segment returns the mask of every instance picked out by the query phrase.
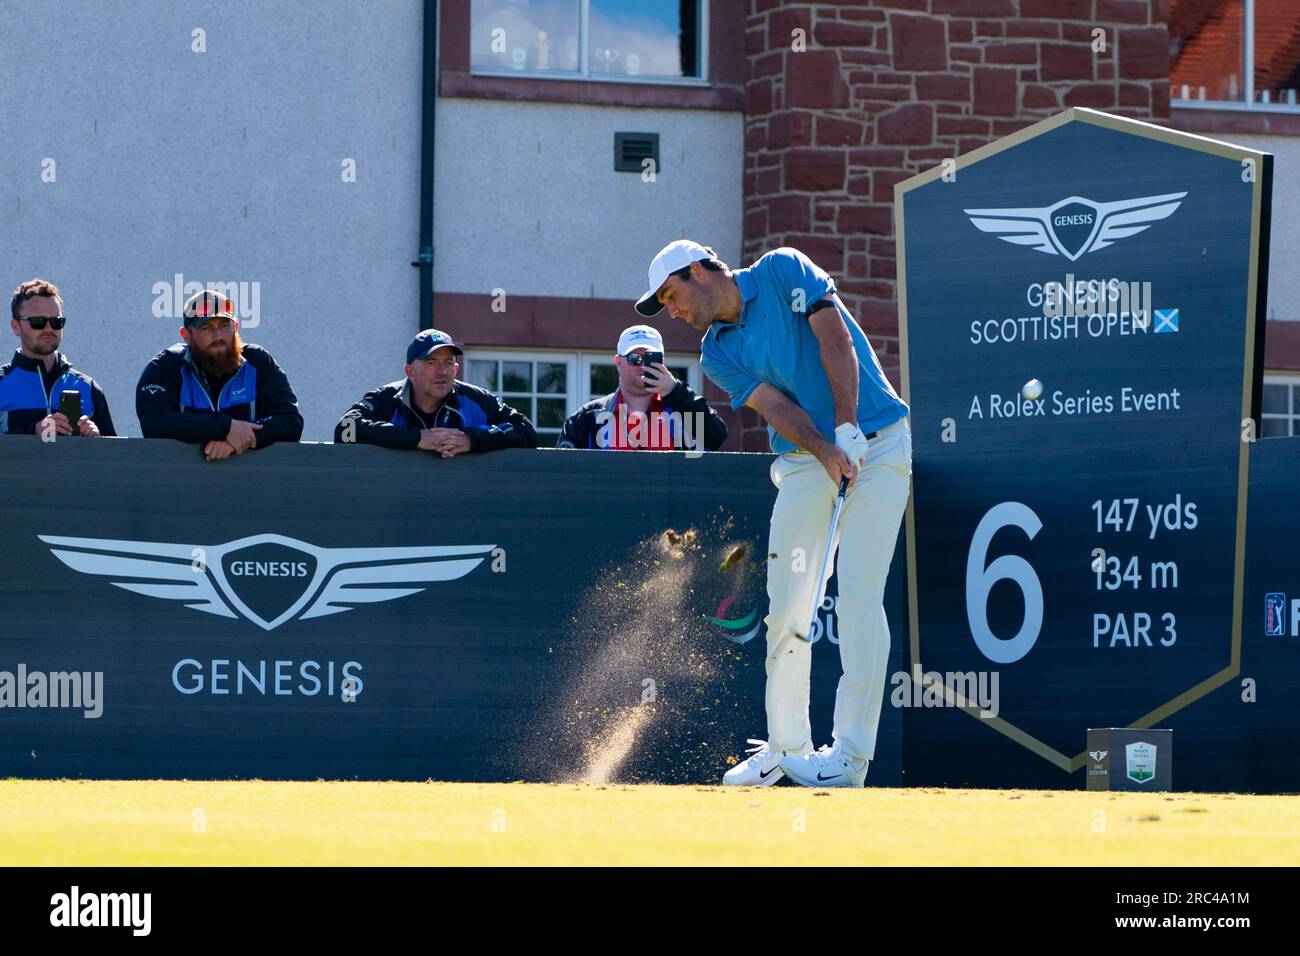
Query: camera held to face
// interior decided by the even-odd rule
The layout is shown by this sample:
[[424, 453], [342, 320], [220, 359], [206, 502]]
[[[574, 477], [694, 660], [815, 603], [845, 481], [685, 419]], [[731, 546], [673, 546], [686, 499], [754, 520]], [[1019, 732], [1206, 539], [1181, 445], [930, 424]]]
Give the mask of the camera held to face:
[[[644, 352], [635, 352], [628, 354], [625, 358], [629, 365], [641, 367], [643, 370], [651, 368], [655, 364], [663, 364], [664, 360], [664, 353], [657, 351], [646, 351]], [[643, 373], [642, 381], [648, 384]]]
[[664, 361], [664, 353], [653, 351], [648, 351], [639, 353], [634, 352], [626, 356], [626, 360], [630, 365], [637, 366], [648, 367], [654, 364], [662, 364]]

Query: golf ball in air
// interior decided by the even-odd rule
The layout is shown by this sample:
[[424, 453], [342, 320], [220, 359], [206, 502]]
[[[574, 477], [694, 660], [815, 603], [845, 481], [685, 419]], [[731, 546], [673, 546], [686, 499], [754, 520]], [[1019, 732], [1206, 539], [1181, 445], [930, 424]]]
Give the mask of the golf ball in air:
[[1022, 386], [1022, 396], [1027, 400], [1033, 401], [1037, 399], [1042, 395], [1043, 389], [1043, 384], [1036, 378], [1032, 378]]

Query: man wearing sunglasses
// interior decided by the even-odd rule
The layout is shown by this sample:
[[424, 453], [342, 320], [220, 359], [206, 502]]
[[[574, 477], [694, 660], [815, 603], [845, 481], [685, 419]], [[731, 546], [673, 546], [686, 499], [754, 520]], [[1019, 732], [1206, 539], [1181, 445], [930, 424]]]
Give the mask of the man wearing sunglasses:
[[368, 392], [345, 413], [335, 427], [335, 443], [373, 444], [395, 449], [426, 450], [447, 459], [466, 452], [480, 453], [509, 448], [535, 448], [539, 442], [531, 420], [489, 391], [456, 379], [463, 350], [445, 333], [432, 328], [418, 333], [407, 348], [405, 378]]
[[304, 428], [295, 394], [286, 377], [270, 353], [256, 345], [243, 343], [238, 333], [238, 322], [232, 300], [219, 292], [204, 290], [190, 297], [183, 308], [182, 341], [160, 352], [147, 365], [137, 385], [136, 408], [144, 437], [173, 439], [202, 446], [206, 461], [221, 460], [282, 441], [297, 442]]
[[684, 382], [678, 381], [663, 363], [664, 345], [659, 331], [648, 325], [636, 325], [625, 329], [619, 338], [615, 360], [620, 386], [615, 392], [584, 404], [566, 421], [557, 447], [592, 449], [717, 451], [727, 436], [726, 424], [702, 396], [697, 396]]
[[[33, 279], [19, 285], [11, 297], [11, 329], [21, 342], [11, 361], [0, 367], [0, 434], [35, 434], [48, 438], [76, 435], [91, 437], [116, 435], [105, 394], [90, 376], [71, 368], [60, 349], [66, 318], [60, 293], [54, 285], [42, 279]], [[80, 414], [74, 422], [58, 409], [64, 391], [76, 391], [80, 397]]]

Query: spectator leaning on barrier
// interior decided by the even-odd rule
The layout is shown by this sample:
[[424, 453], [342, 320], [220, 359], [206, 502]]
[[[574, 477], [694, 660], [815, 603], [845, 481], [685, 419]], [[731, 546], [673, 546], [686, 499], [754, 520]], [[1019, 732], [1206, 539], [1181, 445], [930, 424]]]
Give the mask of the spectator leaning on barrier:
[[[53, 284], [38, 278], [21, 283], [11, 298], [11, 328], [21, 342], [11, 361], [0, 367], [0, 434], [38, 434], [48, 438], [75, 435], [94, 437], [116, 435], [106, 398], [102, 390], [91, 377], [72, 368], [59, 350], [66, 322], [60, 293]], [[74, 423], [58, 409], [64, 391], [76, 391], [79, 395], [81, 413]]]
[[206, 460], [219, 460], [280, 441], [297, 442], [304, 426], [295, 395], [283, 371], [265, 349], [241, 342], [233, 301], [221, 294], [207, 289], [188, 298], [183, 310], [182, 341], [158, 353], [147, 365], [137, 385], [136, 410], [145, 438], [168, 438], [202, 445]]
[[615, 392], [588, 402], [567, 419], [556, 447], [625, 450], [700, 450], [702, 437], [703, 450], [716, 451], [726, 439], [726, 424], [701, 395], [697, 396], [687, 384], [676, 379], [663, 363], [664, 343], [659, 332], [649, 325], [636, 325], [624, 330], [619, 339], [615, 361], [621, 386]]
[[370, 391], [344, 414], [335, 428], [335, 442], [371, 444], [398, 449], [434, 451], [446, 459], [467, 452], [486, 452], [509, 448], [535, 448], [538, 443], [535, 429], [527, 417], [488, 391], [456, 379], [463, 350], [445, 333], [431, 329], [418, 333], [407, 349], [406, 378]]

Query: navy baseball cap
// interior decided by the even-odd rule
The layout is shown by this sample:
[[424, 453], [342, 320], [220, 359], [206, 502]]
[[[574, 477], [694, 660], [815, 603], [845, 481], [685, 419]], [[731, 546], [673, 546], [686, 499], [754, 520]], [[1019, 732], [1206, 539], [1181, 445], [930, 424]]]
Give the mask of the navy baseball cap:
[[459, 356], [463, 356], [463, 350], [455, 344], [450, 335], [444, 332], [434, 329], [426, 329], [417, 334], [408, 347], [406, 360], [408, 364], [427, 357], [434, 351], [440, 348], [449, 347]]

